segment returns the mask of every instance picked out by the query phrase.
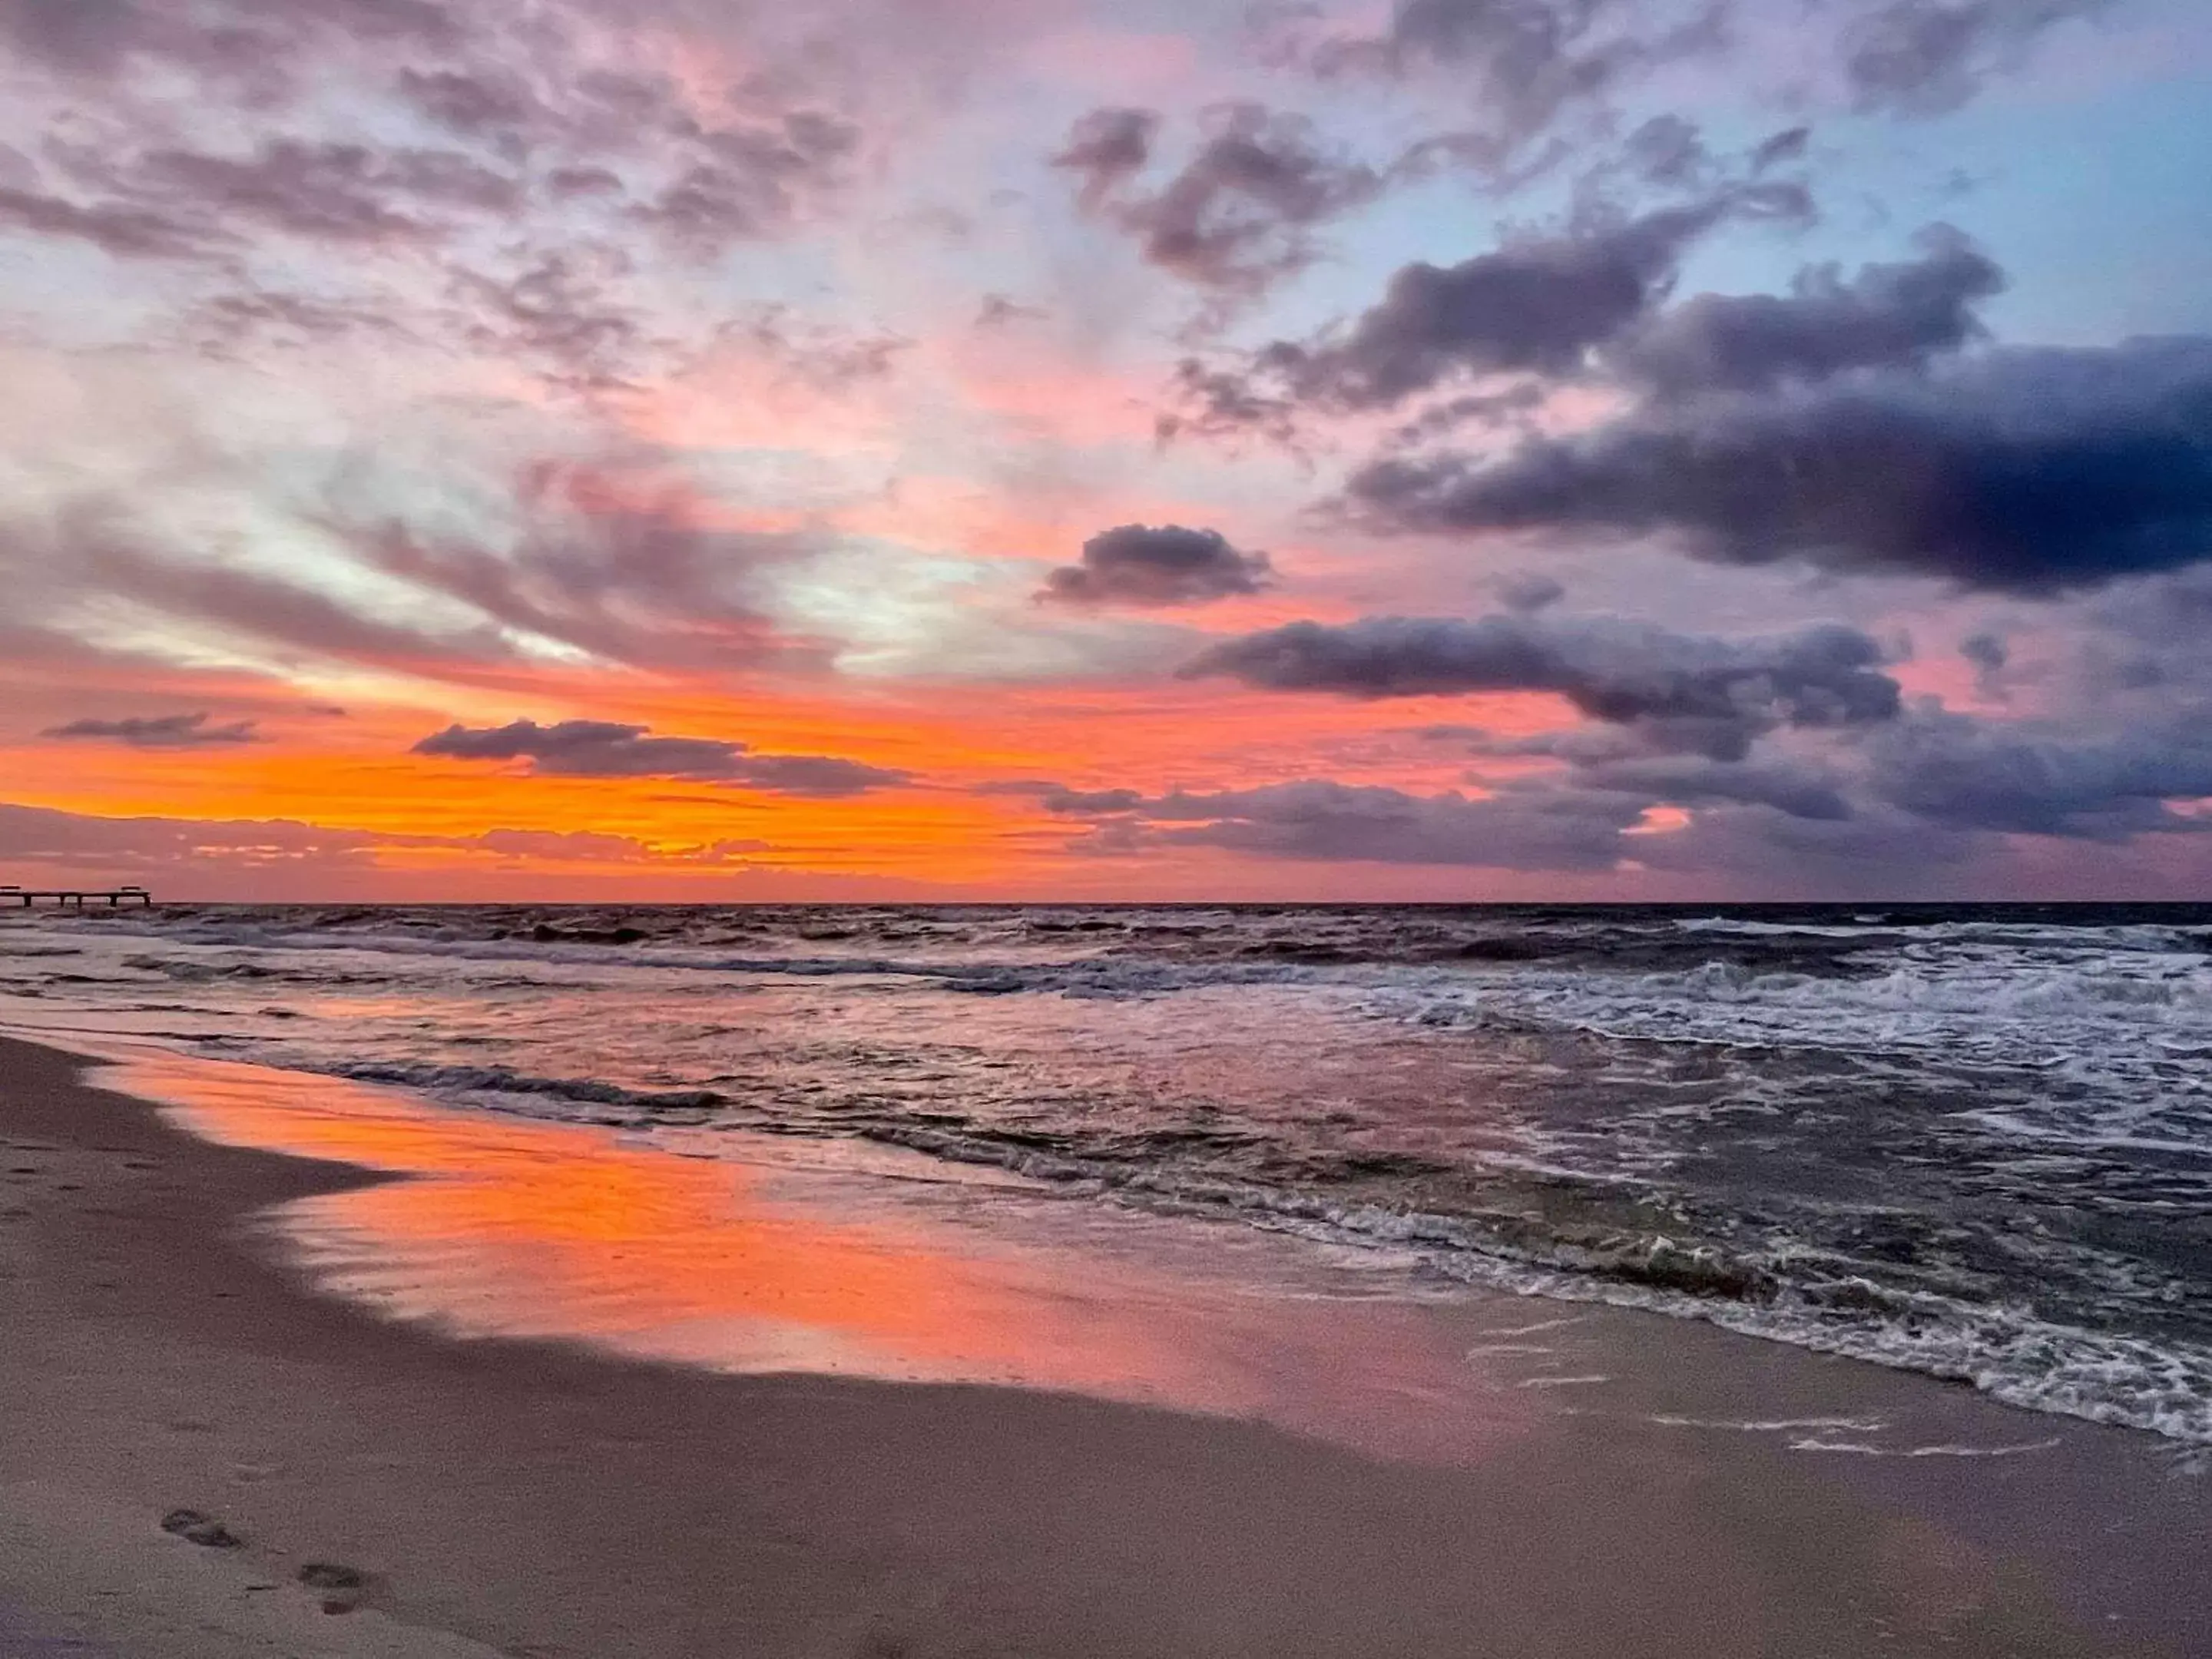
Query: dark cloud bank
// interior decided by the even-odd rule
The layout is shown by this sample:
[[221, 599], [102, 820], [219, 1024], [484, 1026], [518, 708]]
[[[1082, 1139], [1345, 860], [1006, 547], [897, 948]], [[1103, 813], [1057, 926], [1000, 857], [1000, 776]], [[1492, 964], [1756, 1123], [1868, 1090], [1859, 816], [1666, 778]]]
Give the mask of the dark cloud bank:
[[[1430, 794], [1315, 779], [1239, 790], [1075, 790], [1046, 783], [1017, 787], [1052, 813], [1091, 823], [1079, 848], [1115, 854], [1176, 845], [1215, 847], [1280, 858], [1528, 870], [1603, 871], [1632, 862], [1652, 870], [1732, 874], [1776, 890], [1864, 887], [1869, 880], [2003, 859], [2002, 837], [2022, 836], [2119, 844], [2147, 833], [2195, 836], [2212, 821], [2173, 806], [2212, 794], [2212, 698], [2150, 720], [1992, 722], [1904, 697], [1876, 640], [1834, 623], [1760, 641], [1680, 635], [1620, 617], [1558, 616], [1548, 592], [1538, 607], [1471, 619], [1377, 617], [1336, 626], [1303, 622], [1221, 642], [1186, 667], [1190, 678], [1231, 678], [1263, 690], [1372, 699], [1542, 692], [1564, 699], [1588, 724], [1509, 738], [1469, 725], [1433, 725], [1415, 735], [1473, 757], [1528, 764], [1488, 777], [1483, 795]], [[2002, 668], [2006, 654], [1981, 641], [1973, 653], [1985, 672]], [[1661, 808], [1690, 810], [1687, 822], [1654, 823]]]
[[535, 775], [585, 778], [661, 778], [714, 782], [773, 793], [823, 799], [846, 798], [911, 781], [911, 774], [833, 757], [757, 754], [742, 743], [718, 739], [653, 737], [646, 726], [580, 720], [544, 726], [522, 720], [501, 727], [471, 728], [457, 724], [418, 742], [412, 751], [419, 755], [468, 761], [531, 760]]
[[[1682, 252], [1745, 200], [1735, 193], [1603, 227], [1510, 246], [1449, 268], [1418, 263], [1398, 272], [1376, 303], [1332, 337], [1271, 344], [1231, 368], [1185, 365], [1182, 383], [1198, 428], [1288, 430], [1309, 416], [1400, 409], [1425, 398], [1474, 392], [1431, 409], [1407, 434], [1433, 435], [1475, 407], [1524, 408], [1543, 388], [1574, 381], [1617, 387], [1631, 399], [1620, 416], [1573, 436], [1529, 435], [1504, 450], [1436, 447], [1380, 455], [1348, 478], [1342, 503], [1371, 528], [1482, 538], [1508, 532], [1583, 539], [1658, 537], [1700, 560], [1747, 567], [1794, 562], [1835, 573], [1933, 576], [1963, 589], [2039, 598], [2212, 558], [2212, 339], [2142, 337], [2106, 349], [1990, 344], [1977, 308], [2006, 285], [1999, 265], [1955, 229], [1932, 227], [1906, 261], [1806, 270], [1784, 295], [1702, 295], [1668, 305]], [[1518, 376], [1521, 394], [1495, 391]]]
[[1669, 536], [1691, 555], [1716, 562], [1755, 566], [1793, 559], [1838, 573], [1927, 575], [1971, 589], [2037, 597], [2100, 586], [2123, 576], [2177, 569], [2212, 557], [2212, 339], [2139, 339], [2112, 349], [2002, 348], [1931, 371], [1879, 369], [1813, 386], [1652, 405], [1581, 437], [1533, 440], [1497, 460], [1458, 454], [1377, 460], [1350, 478], [1346, 497], [1367, 521], [1384, 528], [1475, 534], [1511, 531]]
[[1277, 340], [1229, 367], [1188, 360], [1177, 377], [1185, 409], [1170, 421], [1213, 433], [1243, 429], [1279, 434], [1308, 412], [1333, 415], [1395, 410], [1421, 396], [1501, 377], [1574, 378], [1591, 370], [1593, 353], [1645, 324], [1672, 290], [1682, 258], [1696, 241], [1730, 219], [1801, 219], [1811, 212], [1810, 201], [1796, 185], [1752, 185], [1733, 187], [1700, 200], [1571, 232], [1524, 238], [1447, 267], [1421, 260], [1401, 268], [1379, 299], [1345, 327], [1310, 342]]
[[[1811, 198], [1766, 172], [1806, 153], [1803, 129], [1776, 135], [1727, 183], [1696, 131], [1680, 122], [1634, 133], [1605, 177], [1703, 193], [1642, 212], [1598, 210], [1451, 265], [1415, 262], [1341, 326], [1181, 368], [1179, 427], [1303, 441], [1313, 424], [1384, 413], [1406, 422], [1332, 502], [1358, 525], [1493, 545], [1502, 535], [1570, 548], [1644, 539], [1715, 564], [1934, 580], [1953, 591], [2044, 602], [2109, 588], [2102, 611], [2067, 610], [2076, 659], [2030, 717], [1997, 721], [1904, 696], [1877, 641], [1836, 625], [1765, 640], [1695, 639], [1617, 618], [1559, 616], [1560, 586], [1536, 573], [1508, 582], [1500, 616], [1297, 623], [1216, 644], [1183, 671], [1272, 691], [1379, 698], [1542, 691], [1563, 698], [1588, 724], [1512, 739], [1462, 725], [1431, 728], [1431, 740], [1534, 768], [1498, 773], [1480, 799], [1305, 781], [1251, 790], [1045, 792], [1048, 810], [1091, 821], [1095, 851], [1199, 843], [1282, 856], [1527, 868], [1724, 869], [1779, 884], [2002, 859], [2005, 836], [2118, 842], [2212, 829], [2190, 804], [2212, 794], [2212, 679], [2196, 660], [2208, 619], [2197, 568], [2212, 561], [2212, 340], [2185, 336], [2063, 349], [1995, 342], [1981, 312], [2008, 284], [1999, 263], [1956, 229], [1931, 226], [1903, 259], [1808, 269], [1781, 295], [1677, 295], [1686, 254], [1723, 222], [1808, 217]], [[1830, 8], [1854, 102], [1908, 116], [1953, 108], [2046, 32], [2100, 6], [1838, 3]], [[1334, 68], [1410, 74], [1447, 64], [1513, 65], [1531, 88], [1577, 64], [1601, 84], [1652, 46], [1618, 32], [1630, 8], [1406, 0], [1386, 39], [1336, 45]], [[1557, 389], [1607, 389], [1620, 411], [1584, 433], [1551, 436], [1522, 422]], [[1960, 645], [1985, 698], [2008, 698], [2017, 665], [2003, 635], [1983, 628]], [[1687, 823], [1653, 823], [1657, 807], [1694, 809]]]
[[1876, 670], [1884, 655], [1877, 642], [1854, 629], [1829, 624], [1772, 641], [1735, 641], [1684, 635], [1616, 618], [1550, 619], [1508, 614], [1471, 620], [1378, 617], [1337, 627], [1297, 623], [1216, 646], [1184, 668], [1188, 678], [1228, 676], [1265, 689], [1388, 697], [1527, 691], [1556, 693], [1590, 720], [1639, 729], [1662, 747], [1691, 749], [1723, 760], [1741, 760], [1758, 736], [1778, 726], [1840, 727], [1889, 720], [1901, 706], [1898, 684]]

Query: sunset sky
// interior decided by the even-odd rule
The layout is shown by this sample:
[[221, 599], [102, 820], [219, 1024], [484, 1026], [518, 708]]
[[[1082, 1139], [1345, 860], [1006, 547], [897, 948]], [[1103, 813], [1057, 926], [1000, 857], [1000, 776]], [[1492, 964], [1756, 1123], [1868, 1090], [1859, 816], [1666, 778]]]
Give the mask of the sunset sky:
[[2195, 0], [0, 0], [0, 883], [141, 881], [176, 899], [1660, 899], [2212, 896], [2212, 8]]

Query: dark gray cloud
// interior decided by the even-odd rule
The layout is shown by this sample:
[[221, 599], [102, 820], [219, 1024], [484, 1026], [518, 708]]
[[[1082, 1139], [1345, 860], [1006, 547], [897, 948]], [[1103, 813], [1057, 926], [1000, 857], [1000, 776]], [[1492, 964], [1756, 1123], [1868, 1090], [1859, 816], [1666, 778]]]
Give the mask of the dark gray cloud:
[[[1077, 791], [1047, 784], [1012, 786], [1054, 813], [1092, 824], [1078, 850], [1128, 854], [1171, 846], [1212, 846], [1267, 858], [1546, 871], [1607, 871], [1628, 864], [1705, 878], [1723, 870], [1753, 890], [1806, 893], [1920, 891], [1919, 872], [1945, 872], [1931, 897], [1956, 893], [1956, 868], [1971, 859], [1987, 874], [2006, 864], [2002, 836], [2119, 842], [2148, 834], [2196, 835], [2212, 829], [2212, 820], [2174, 812], [2165, 802], [2212, 795], [2212, 747], [2169, 732], [2098, 741], [2034, 735], [1924, 709], [1850, 747], [1841, 768], [1790, 758], [1731, 763], [1693, 756], [1587, 756], [1563, 774], [1498, 780], [1480, 799], [1451, 792], [1432, 796], [1321, 780], [1227, 791]], [[1541, 740], [1489, 744], [1472, 733], [1481, 753], [1545, 753]], [[1653, 821], [1661, 807], [1687, 809], [1686, 822]]]
[[1929, 822], [1957, 829], [2041, 836], [2120, 840], [2147, 831], [2212, 830], [2212, 819], [2177, 816], [2165, 803], [2212, 796], [2212, 710], [2200, 708], [2191, 715], [2114, 736], [2095, 737], [1996, 724], [1959, 714], [1924, 711], [1878, 735], [1869, 746], [1869, 789], [1875, 796]]
[[2212, 338], [2140, 338], [2111, 349], [2005, 349], [1984, 352], [1928, 370], [1870, 372], [1798, 389], [1650, 406], [1582, 436], [1532, 439], [1495, 463], [1454, 454], [1372, 462], [1348, 481], [1347, 499], [1377, 526], [1477, 534], [1511, 530], [1670, 535], [1696, 557], [1754, 566], [1795, 558], [1832, 572], [1934, 575], [1968, 588], [2034, 596], [2095, 586], [2126, 574], [2183, 568], [2212, 556]]
[[1654, 317], [1607, 354], [1610, 368], [1667, 397], [1712, 390], [1763, 391], [1792, 381], [1815, 382], [1857, 368], [1922, 368], [1939, 356], [1956, 351], [1983, 333], [1974, 305], [2003, 290], [2002, 270], [1955, 230], [1941, 225], [1922, 234], [1923, 255], [1909, 262], [1868, 264], [1848, 282], [1833, 265], [1801, 272], [1788, 295], [1699, 295]]
[[1205, 652], [1182, 672], [1188, 678], [1229, 677], [1266, 689], [1374, 697], [1525, 692], [1556, 693], [1590, 719], [1636, 729], [1653, 746], [1694, 750], [1723, 760], [1740, 760], [1757, 737], [1780, 726], [1810, 728], [1873, 725], [1894, 719], [1900, 705], [1898, 684], [1877, 669], [1885, 653], [1874, 640], [1853, 629], [1829, 623], [1771, 640], [1735, 641], [1678, 635], [1620, 618], [1495, 615], [1477, 619], [1376, 617], [1336, 627], [1304, 621], [1228, 641]]
[[1153, 155], [1159, 118], [1152, 112], [1124, 108], [1097, 109], [1079, 120], [1053, 165], [1078, 175], [1080, 202], [1131, 235], [1149, 264], [1201, 286], [1252, 293], [1314, 258], [1311, 228], [1375, 199], [1385, 185], [1383, 175], [1326, 147], [1310, 120], [1240, 102], [1208, 112], [1206, 133], [1178, 171], [1155, 189], [1139, 191], [1134, 185]]
[[1565, 374], [1578, 369], [1591, 348], [1616, 337], [1662, 295], [1686, 246], [1723, 217], [1723, 206], [1713, 203], [1648, 215], [1592, 234], [1551, 238], [1507, 246], [1444, 268], [1418, 261], [1394, 275], [1382, 300], [1356, 319], [1342, 340], [1311, 348], [1281, 343], [1261, 356], [1259, 365], [1284, 381], [1300, 398], [1354, 410], [1392, 405], [1451, 378], [1517, 372]]
[[2039, 38], [2058, 24], [2108, 10], [2113, 0], [1891, 0], [1872, 7], [1847, 24], [1843, 37], [1844, 76], [1860, 109], [1917, 117], [1945, 113], [1973, 100], [1991, 75], [2016, 65]]
[[1142, 792], [1130, 788], [1091, 791], [1079, 791], [1055, 785], [1042, 785], [1034, 792], [1046, 810], [1057, 814], [1084, 816], [1111, 815], [1137, 811], [1146, 804]]
[[1723, 204], [1711, 203], [1645, 216], [1600, 232], [1511, 246], [1442, 269], [1422, 263], [1404, 268], [1393, 278], [1382, 301], [1360, 318], [1341, 345], [1319, 354], [1293, 374], [1302, 391], [1353, 407], [1388, 404], [1430, 389], [1449, 375], [1532, 371], [1558, 374], [1576, 370], [1589, 349], [1615, 337], [1663, 294], [1686, 248], [1723, 216]]
[[579, 720], [544, 726], [522, 720], [501, 727], [471, 728], [456, 724], [416, 744], [412, 753], [468, 761], [531, 760], [535, 775], [593, 778], [667, 778], [721, 782], [757, 790], [823, 799], [845, 798], [911, 781], [911, 774], [832, 757], [758, 755], [741, 743], [717, 739], [653, 737], [647, 726]]
[[[2174, 812], [2164, 802], [2212, 794], [2212, 759], [2201, 746], [2178, 753], [2153, 744], [2032, 738], [1955, 716], [1935, 714], [1880, 730], [1869, 763], [1841, 770], [1790, 760], [1723, 763], [1690, 756], [1606, 761], [1557, 776], [1500, 781], [1480, 799], [1453, 792], [1431, 796], [1322, 780], [1228, 791], [1048, 791], [1039, 797], [1049, 811], [1092, 825], [1076, 849], [1127, 854], [1173, 846], [1216, 847], [1266, 858], [1561, 872], [1613, 870], [1629, 863], [1706, 878], [1723, 870], [1747, 890], [1807, 893], [1921, 891], [1923, 872], [1943, 872], [1929, 896], [1956, 896], [1959, 867], [1971, 860], [1987, 878], [2007, 866], [2003, 836], [2118, 844], [2145, 836], [2196, 836], [2212, 829], [2212, 819]], [[1686, 809], [1686, 821], [1654, 820], [1656, 808]]]
[[1665, 300], [1689, 246], [1727, 218], [1797, 215], [1807, 204], [1795, 186], [1734, 186], [1695, 203], [1506, 245], [1448, 267], [1417, 261], [1394, 274], [1381, 300], [1339, 332], [1309, 342], [1276, 341], [1230, 369], [1189, 361], [1179, 371], [1178, 389], [1188, 410], [1183, 422], [1204, 431], [1291, 432], [1305, 409], [1335, 413], [1389, 408], [1456, 381], [1510, 374], [1567, 377], [1590, 367], [1593, 352], [1631, 332]]
[[1424, 734], [1488, 757], [1558, 760], [1563, 769], [1486, 778], [1484, 796], [1431, 795], [1320, 780], [1239, 790], [1078, 790], [1045, 782], [1008, 784], [991, 792], [1032, 796], [1049, 812], [1091, 824], [1077, 850], [1126, 854], [1176, 845], [1215, 846], [1263, 857], [1559, 871], [1612, 869], [1628, 864], [1703, 878], [1724, 870], [1752, 891], [1920, 891], [1919, 872], [1954, 872], [1968, 860], [1992, 880], [2015, 860], [2003, 837], [2117, 843], [2212, 831], [2212, 818], [2172, 805], [2212, 797], [2212, 708], [2146, 729], [2092, 734], [1952, 714], [1931, 702], [1893, 719], [1828, 737], [1822, 755], [1776, 754], [1754, 760], [1641, 748], [1637, 733], [1576, 730], [1506, 739], [1468, 727], [1433, 727]]
[[1079, 606], [1121, 605], [1161, 607], [1200, 604], [1227, 597], [1256, 592], [1273, 584], [1273, 570], [1266, 553], [1240, 551], [1216, 530], [1130, 524], [1107, 530], [1085, 542], [1078, 563], [1052, 571], [1038, 599]]
[[414, 753], [458, 759], [509, 761], [526, 757], [541, 763], [549, 773], [592, 776], [654, 776], [720, 775], [745, 750], [744, 744], [716, 740], [649, 737], [645, 726], [575, 719], [544, 727], [533, 720], [518, 720], [505, 726], [473, 729], [456, 724], [416, 744]]
[[82, 719], [43, 731], [40, 736], [49, 739], [110, 741], [140, 749], [179, 749], [229, 746], [264, 741], [251, 720], [210, 725], [211, 714], [201, 712], [156, 717], [127, 717], [112, 720]]

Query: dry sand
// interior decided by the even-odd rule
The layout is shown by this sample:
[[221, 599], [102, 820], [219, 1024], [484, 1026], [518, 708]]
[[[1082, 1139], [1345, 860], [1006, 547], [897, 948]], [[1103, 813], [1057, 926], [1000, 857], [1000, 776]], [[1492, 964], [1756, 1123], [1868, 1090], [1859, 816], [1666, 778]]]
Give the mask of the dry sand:
[[2053, 1593], [2048, 1563], [1969, 1545], [1940, 1518], [1964, 1471], [1916, 1468], [1929, 1498], [1917, 1512], [1864, 1499], [1737, 1439], [1589, 1431], [1526, 1436], [1460, 1468], [1383, 1461], [1257, 1425], [1016, 1389], [711, 1375], [537, 1343], [447, 1340], [308, 1291], [240, 1222], [283, 1200], [363, 1182], [359, 1170], [210, 1145], [170, 1127], [143, 1103], [82, 1085], [82, 1062], [48, 1049], [0, 1042], [0, 1656], [485, 1655], [791, 1659], [1403, 1656], [2008, 1655], [2189, 1653], [2186, 1607], [2153, 1643], [2116, 1641]]

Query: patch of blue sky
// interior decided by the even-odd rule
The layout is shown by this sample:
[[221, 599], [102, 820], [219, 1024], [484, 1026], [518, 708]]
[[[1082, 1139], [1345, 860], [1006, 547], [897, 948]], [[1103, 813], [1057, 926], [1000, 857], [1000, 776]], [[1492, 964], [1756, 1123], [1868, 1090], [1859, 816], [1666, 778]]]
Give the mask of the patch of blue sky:
[[1983, 110], [1958, 133], [1958, 164], [1983, 182], [1958, 204], [1958, 217], [2014, 275], [2014, 288], [1989, 308], [1991, 319], [2007, 337], [2064, 343], [2104, 343], [2135, 334], [2212, 331], [2212, 286], [2202, 279], [2212, 266], [2212, 73], [2204, 77], [2114, 89], [2090, 104], [2057, 111], [2016, 105]]

